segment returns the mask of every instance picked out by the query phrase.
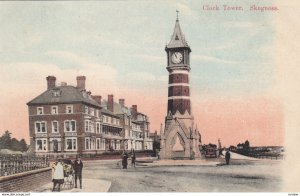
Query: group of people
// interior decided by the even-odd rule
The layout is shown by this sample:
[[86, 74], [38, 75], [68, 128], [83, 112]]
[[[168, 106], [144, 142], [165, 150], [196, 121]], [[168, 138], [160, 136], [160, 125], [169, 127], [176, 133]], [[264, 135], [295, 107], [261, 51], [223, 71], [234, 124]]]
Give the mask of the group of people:
[[[55, 191], [56, 186], [58, 186], [57, 189], [58, 193], [60, 190], [60, 188], [62, 184], [64, 184], [65, 179], [67, 172], [68, 167], [63, 161], [63, 159], [59, 158], [58, 158], [52, 166], [52, 177], [53, 187], [52, 191]], [[75, 161], [71, 161], [71, 165], [68, 165], [72, 167], [71, 175], [73, 171], [74, 174], [75, 176], [75, 188], [77, 188], [77, 179], [79, 180], [80, 188], [81, 190], [82, 188], [82, 174], [83, 164], [80, 157], [76, 157]]]
[[[123, 151], [122, 156], [122, 163], [123, 169], [127, 169], [128, 164], [128, 160], [129, 156], [127, 152], [125, 151]], [[133, 149], [130, 154], [131, 162], [131, 167], [135, 167], [136, 157], [136, 155], [134, 149]]]

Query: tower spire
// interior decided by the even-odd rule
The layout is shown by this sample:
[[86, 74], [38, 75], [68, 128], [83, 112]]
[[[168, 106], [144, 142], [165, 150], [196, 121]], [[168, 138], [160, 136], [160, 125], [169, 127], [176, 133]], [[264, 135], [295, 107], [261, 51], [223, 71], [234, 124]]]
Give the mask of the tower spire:
[[180, 11], [176, 10], [177, 14], [177, 16], [173, 33], [171, 37], [171, 39], [169, 43], [168, 43], [166, 47], [169, 48], [174, 48], [185, 47], [189, 48], [189, 47], [181, 30], [181, 28], [179, 22], [179, 12]]

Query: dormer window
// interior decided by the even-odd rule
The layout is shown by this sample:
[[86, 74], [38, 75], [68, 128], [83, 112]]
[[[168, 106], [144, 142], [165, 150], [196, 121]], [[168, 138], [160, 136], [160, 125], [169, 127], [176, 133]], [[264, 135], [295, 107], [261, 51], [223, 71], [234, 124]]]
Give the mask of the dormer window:
[[85, 114], [89, 114], [89, 109], [86, 105], [85, 108]]
[[37, 115], [41, 115], [44, 114], [43, 107], [37, 107]]
[[73, 105], [67, 105], [66, 108], [66, 113], [69, 114], [73, 113]]
[[57, 97], [61, 96], [61, 92], [58, 88], [58, 90], [53, 90], [53, 96], [56, 97]]

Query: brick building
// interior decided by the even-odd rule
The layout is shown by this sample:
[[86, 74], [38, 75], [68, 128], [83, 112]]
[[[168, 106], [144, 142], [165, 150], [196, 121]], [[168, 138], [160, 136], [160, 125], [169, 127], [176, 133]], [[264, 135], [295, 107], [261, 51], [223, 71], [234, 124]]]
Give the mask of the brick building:
[[119, 99], [119, 102], [114, 102], [114, 95], [108, 95], [108, 99], [103, 101], [101, 105], [103, 109], [101, 110], [104, 116], [104, 111], [108, 111], [119, 118], [119, 123], [122, 128], [121, 135], [122, 139], [121, 144], [121, 149], [129, 150], [133, 149], [138, 150], [152, 150], [152, 146], [153, 140], [149, 138], [149, 129], [150, 129], [149, 125], [150, 123], [148, 117], [144, 114], [137, 111], [137, 105], [134, 105], [130, 108], [125, 105], [125, 99]]
[[[85, 76], [77, 76], [77, 86], [70, 86], [63, 82], [60, 86], [56, 85], [56, 78], [53, 76], [47, 76], [47, 87], [46, 91], [27, 103], [29, 112], [29, 122], [30, 144], [33, 151], [37, 154], [45, 154], [60, 153], [68, 155], [83, 154], [99, 154], [108, 151], [120, 150], [124, 149], [128, 150], [132, 149], [141, 150], [145, 148], [145, 142], [150, 142], [148, 137], [144, 137], [149, 134], [149, 122], [146, 115], [139, 113], [136, 116], [145, 116], [142, 118], [134, 118], [131, 114], [132, 109], [124, 106], [124, 99], [120, 99], [120, 103], [113, 102], [113, 95], [108, 95], [108, 100], [101, 101], [102, 97], [97, 95], [91, 95], [91, 92], [85, 89]], [[152, 145], [146, 144], [147, 148]], [[135, 133], [140, 132], [140, 134]]]

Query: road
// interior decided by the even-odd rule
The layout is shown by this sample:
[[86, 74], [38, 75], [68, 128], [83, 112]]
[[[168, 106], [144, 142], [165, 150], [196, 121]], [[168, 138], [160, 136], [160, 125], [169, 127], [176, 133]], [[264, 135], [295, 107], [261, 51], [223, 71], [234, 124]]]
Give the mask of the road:
[[243, 160], [232, 160], [232, 165], [226, 165], [222, 164], [214, 165], [178, 166], [159, 166], [148, 163], [138, 163], [136, 168], [121, 169], [116, 160], [102, 161], [88, 161], [84, 163], [83, 178], [98, 179], [106, 180], [111, 182], [110, 192], [190, 192], [210, 192], [214, 191], [227, 192], [267, 192], [280, 191], [281, 179], [281, 161], [277, 160], [261, 160], [257, 161]]

